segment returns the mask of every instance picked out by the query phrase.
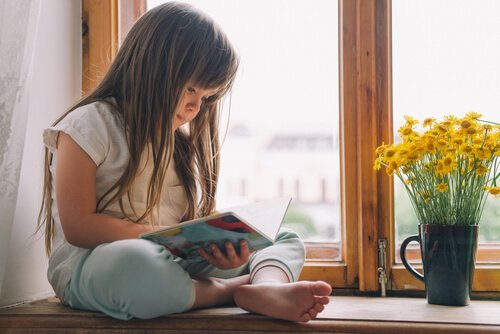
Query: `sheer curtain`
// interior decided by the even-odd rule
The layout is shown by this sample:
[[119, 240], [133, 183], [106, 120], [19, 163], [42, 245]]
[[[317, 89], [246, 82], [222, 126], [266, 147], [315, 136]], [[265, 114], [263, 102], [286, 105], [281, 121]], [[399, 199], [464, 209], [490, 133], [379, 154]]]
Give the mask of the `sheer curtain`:
[[13, 224], [22, 163], [28, 111], [27, 84], [29, 80], [30, 71], [33, 58], [33, 52], [40, 11], [40, 0], [0, 0], [0, 293], [4, 277], [9, 247], [9, 240]]

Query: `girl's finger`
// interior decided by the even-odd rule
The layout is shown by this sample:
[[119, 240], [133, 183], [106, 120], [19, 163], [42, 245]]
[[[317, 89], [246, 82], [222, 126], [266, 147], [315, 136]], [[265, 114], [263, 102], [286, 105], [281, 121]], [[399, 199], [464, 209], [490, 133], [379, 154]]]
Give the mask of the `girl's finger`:
[[234, 262], [238, 260], [238, 255], [237, 255], [233, 245], [231, 242], [226, 242], [226, 252], [227, 256], [230, 261], [230, 262]]
[[216, 244], [211, 244], [210, 247], [212, 253], [216, 260], [222, 260], [224, 257], [222, 253]]
[[198, 252], [208, 263], [213, 264], [214, 261], [213, 257], [202, 248], [198, 248]]
[[248, 242], [244, 240], [241, 240], [240, 243], [240, 252], [239, 257], [245, 262], [248, 260], [250, 253], [248, 245]]

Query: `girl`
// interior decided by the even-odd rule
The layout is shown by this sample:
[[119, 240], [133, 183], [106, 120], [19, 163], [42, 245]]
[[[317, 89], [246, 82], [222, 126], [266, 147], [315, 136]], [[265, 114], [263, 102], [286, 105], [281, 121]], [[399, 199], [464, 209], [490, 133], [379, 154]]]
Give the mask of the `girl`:
[[192, 264], [174, 256], [162, 246], [138, 238], [139, 234], [150, 231], [160, 225], [169, 225], [209, 214], [214, 210], [219, 163], [218, 112], [219, 101], [231, 88], [239, 63], [237, 54], [225, 35], [208, 16], [187, 4], [170, 2], [150, 10], [132, 28], [105, 77], [96, 89], [44, 131], [46, 151], [44, 198], [37, 228], [45, 228], [46, 249], [49, 256], [48, 278], [61, 302], [74, 308], [99, 311], [120, 319], [141, 318], [146, 319], [193, 309], [233, 303], [246, 310], [282, 319], [305, 322], [315, 318], [328, 302], [331, 287], [324, 282], [297, 282], [304, 260], [304, 247], [297, 235], [290, 231], [281, 231], [275, 245], [250, 254], [248, 246], [242, 241], [238, 253], [230, 242], [224, 253], [213, 244], [211, 250], [199, 250], [206, 262]]

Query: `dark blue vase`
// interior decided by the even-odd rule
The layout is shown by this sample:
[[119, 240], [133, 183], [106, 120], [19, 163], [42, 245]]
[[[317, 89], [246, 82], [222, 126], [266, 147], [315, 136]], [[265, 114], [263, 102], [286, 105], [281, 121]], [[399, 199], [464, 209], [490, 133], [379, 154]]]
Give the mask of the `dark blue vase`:
[[[415, 277], [425, 283], [427, 300], [429, 304], [464, 306], [469, 304], [475, 265], [475, 256], [477, 247], [478, 225], [430, 225], [420, 224], [419, 229], [419, 234], [406, 238], [401, 245], [400, 253], [401, 259], [406, 269]], [[412, 241], [419, 242], [421, 251], [424, 275], [417, 272], [408, 262], [406, 258], [406, 247]]]

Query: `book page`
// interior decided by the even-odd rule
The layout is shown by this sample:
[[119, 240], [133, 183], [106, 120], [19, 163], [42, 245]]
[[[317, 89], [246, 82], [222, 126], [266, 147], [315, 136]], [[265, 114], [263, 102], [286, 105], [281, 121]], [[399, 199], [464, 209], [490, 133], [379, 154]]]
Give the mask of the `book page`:
[[272, 240], [274, 240], [282, 223], [287, 210], [291, 201], [291, 197], [282, 197], [275, 199], [253, 203], [242, 206], [230, 208], [223, 211], [230, 211], [235, 213], [253, 226], [257, 230]]

